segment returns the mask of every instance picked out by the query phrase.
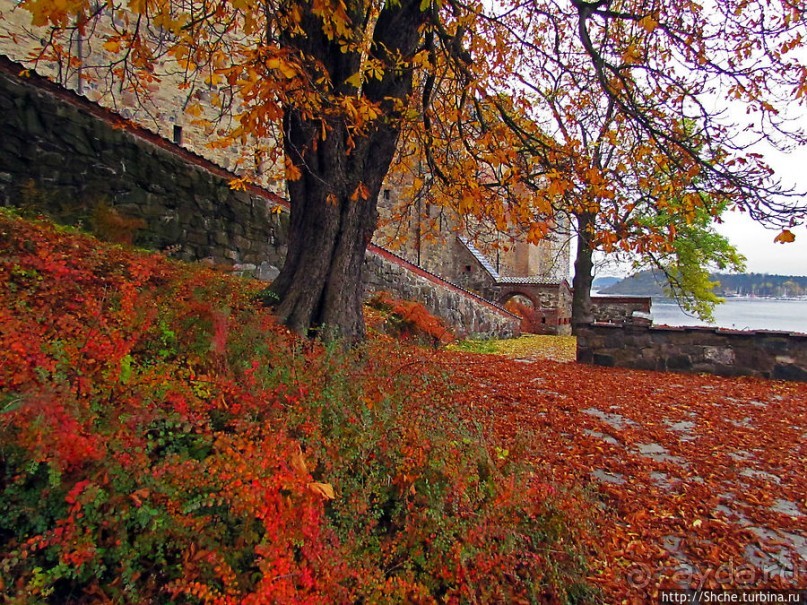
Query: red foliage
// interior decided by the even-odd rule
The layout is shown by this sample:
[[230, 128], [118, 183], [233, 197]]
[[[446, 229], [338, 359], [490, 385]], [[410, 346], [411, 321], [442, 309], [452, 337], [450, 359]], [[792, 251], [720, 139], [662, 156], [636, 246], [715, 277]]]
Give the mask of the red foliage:
[[[149, 254], [135, 253], [39, 224], [0, 215], [0, 399], [0, 596], [13, 602], [120, 602], [293, 603], [519, 601], [553, 602], [582, 572], [573, 556], [560, 563], [548, 555], [561, 543], [571, 548], [571, 533], [544, 485], [444, 414], [453, 390], [431, 373], [422, 349], [377, 342], [350, 354], [291, 336], [256, 301], [259, 285]], [[419, 334], [438, 342], [448, 332], [419, 305], [385, 299], [405, 335]]]
[[455, 339], [451, 331], [440, 319], [430, 313], [421, 303], [397, 299], [387, 292], [380, 291], [373, 296], [369, 303], [370, 307], [388, 313], [387, 318], [381, 329], [403, 340], [408, 340], [437, 345], [450, 343]]
[[540, 311], [536, 310], [533, 306], [522, 303], [512, 299], [504, 305], [507, 310], [521, 318], [520, 327], [521, 333], [543, 334], [547, 332], [547, 327], [544, 320], [542, 321], [543, 316]]
[[[134, 253], [0, 214], [0, 511], [0, 594], [14, 602], [66, 602], [72, 599], [130, 602], [303, 603], [379, 602], [557, 602], [577, 578], [577, 544], [584, 544], [594, 563], [588, 579], [602, 588], [607, 602], [650, 602], [662, 586], [803, 587], [804, 562], [796, 550], [803, 535], [807, 385], [651, 373], [426, 350], [378, 340], [349, 357], [293, 337], [253, 302], [258, 286], [152, 255]], [[443, 337], [439, 324], [415, 306], [382, 297], [385, 313], [434, 340]], [[592, 491], [599, 521], [594, 532], [589, 501], [570, 485]], [[452, 375], [453, 385], [435, 378], [441, 371]]]
[[598, 532], [584, 535], [596, 562], [591, 578], [603, 588], [607, 602], [646, 603], [656, 600], [659, 588], [805, 588], [807, 561], [798, 544], [805, 538], [805, 430], [807, 426], [807, 384], [750, 379], [732, 379], [605, 368], [547, 361], [514, 361], [492, 356], [438, 353], [433, 363], [443, 364], [467, 390], [455, 396], [456, 409], [468, 419], [487, 428], [492, 438], [511, 444], [527, 439], [533, 444], [528, 453], [551, 483], [585, 486], [596, 491], [602, 503]]
[[[0, 215], [0, 241], [5, 252], [0, 261], [0, 355], [0, 468], [6, 473], [22, 460], [29, 473], [1, 478], [3, 510], [12, 510], [30, 489], [36, 503], [29, 505], [30, 530], [23, 521], [0, 530], [0, 573], [13, 571], [20, 598], [38, 600], [54, 592], [59, 584], [71, 580], [86, 591], [129, 600], [163, 600], [147, 590], [123, 596], [128, 589], [101, 581], [104, 573], [142, 576], [150, 567], [169, 564], [181, 571], [175, 577], [143, 584], [178, 599], [183, 595], [221, 602], [333, 602], [329, 578], [344, 575], [322, 520], [323, 500], [309, 489], [310, 475], [297, 473], [289, 462], [298, 446], [274, 426], [243, 422], [237, 413], [252, 414], [290, 401], [283, 393], [262, 390], [226, 370], [230, 314], [246, 311], [253, 286], [200, 269], [190, 270], [155, 254], [140, 254], [99, 245], [91, 239]], [[254, 524], [251, 537], [239, 536], [237, 548], [253, 552], [254, 561], [247, 576], [232, 569], [232, 550], [221, 515], [245, 526]], [[150, 530], [161, 545], [155, 554], [147, 543], [139, 549], [125, 534], [153, 523], [160, 529]], [[42, 577], [44, 567], [26, 567], [28, 558], [62, 565]], [[285, 331], [272, 325], [260, 334], [285, 337]], [[22, 531], [16, 539], [3, 532]]]

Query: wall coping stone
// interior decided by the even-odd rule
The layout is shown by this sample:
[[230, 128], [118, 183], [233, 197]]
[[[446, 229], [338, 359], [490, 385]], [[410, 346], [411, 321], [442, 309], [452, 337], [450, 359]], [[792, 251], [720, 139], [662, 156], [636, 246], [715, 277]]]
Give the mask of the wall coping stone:
[[646, 302], [650, 303], [653, 297], [647, 296], [612, 295], [605, 294], [600, 294], [590, 297], [593, 304], [603, 304], [624, 303], [626, 304], [640, 302]]
[[[757, 335], [764, 336], [773, 336], [792, 337], [800, 339], [807, 339], [807, 333], [776, 330], [757, 329], [755, 330], [742, 330], [726, 328], [706, 326], [672, 326], [664, 324], [656, 324], [646, 327], [642, 326], [641, 329], [645, 329], [649, 331], [666, 332], [678, 332], [709, 333], [723, 335], [753, 336]], [[621, 330], [625, 328], [625, 325], [606, 322], [592, 322], [589, 326], [600, 328], [607, 328], [615, 330]]]

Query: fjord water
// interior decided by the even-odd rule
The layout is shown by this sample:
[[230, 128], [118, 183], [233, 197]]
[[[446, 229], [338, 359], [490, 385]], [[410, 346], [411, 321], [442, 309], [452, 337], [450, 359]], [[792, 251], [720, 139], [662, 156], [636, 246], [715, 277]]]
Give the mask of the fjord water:
[[710, 326], [739, 330], [768, 330], [807, 333], [807, 300], [743, 298], [730, 298], [724, 303], [716, 307], [714, 312], [715, 322], [711, 325], [683, 312], [676, 303], [653, 298], [652, 311], [654, 325], [687, 326]]

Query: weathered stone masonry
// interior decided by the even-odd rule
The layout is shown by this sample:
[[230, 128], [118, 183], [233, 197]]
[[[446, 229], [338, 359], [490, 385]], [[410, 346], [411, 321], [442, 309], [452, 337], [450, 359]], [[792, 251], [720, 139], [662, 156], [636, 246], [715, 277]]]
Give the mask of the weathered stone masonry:
[[4, 205], [31, 203], [31, 198], [57, 212], [79, 217], [92, 215], [93, 207], [104, 203], [124, 216], [143, 219], [147, 227], [137, 232], [135, 243], [153, 249], [179, 247], [175, 255], [186, 260], [210, 258], [219, 263], [279, 263], [285, 257], [283, 216], [270, 212], [282, 199], [257, 191], [232, 191], [227, 184], [232, 175], [204, 159], [120, 118], [83, 98], [33, 74], [27, 78], [16, 77], [22, 67], [0, 57], [0, 199]]
[[[186, 260], [211, 259], [217, 263], [245, 267], [270, 276], [271, 266], [281, 266], [286, 254], [287, 213], [275, 211], [286, 207], [286, 201], [258, 187], [248, 187], [246, 191], [232, 191], [228, 185], [233, 175], [211, 162], [121, 118], [99, 106], [34, 74], [24, 79], [18, 76], [23, 67], [0, 56], [0, 202], [4, 205], [36, 204], [81, 218], [92, 215], [94, 208], [103, 203], [125, 217], [142, 219], [146, 226], [136, 232], [135, 244], [154, 249], [173, 249], [178, 257]], [[510, 336], [518, 332], [518, 319], [501, 308], [413, 266], [378, 247], [371, 245], [365, 267], [368, 291], [384, 289], [400, 297], [418, 300], [465, 336]]]
[[478, 336], [508, 338], [517, 335], [520, 318], [510, 314], [488, 301], [451, 283], [446, 282], [437, 276], [382, 248], [371, 245], [370, 250], [365, 260], [364, 270], [367, 294], [389, 289], [390, 284], [394, 284], [396, 295], [404, 299], [420, 301], [429, 311], [443, 319], [462, 336]]
[[735, 331], [704, 327], [675, 328], [664, 326], [653, 327], [633, 325], [594, 324], [578, 329], [577, 340], [578, 361], [600, 365], [652, 370], [707, 373], [729, 376], [754, 376], [766, 378], [807, 381], [807, 335], [764, 331]]

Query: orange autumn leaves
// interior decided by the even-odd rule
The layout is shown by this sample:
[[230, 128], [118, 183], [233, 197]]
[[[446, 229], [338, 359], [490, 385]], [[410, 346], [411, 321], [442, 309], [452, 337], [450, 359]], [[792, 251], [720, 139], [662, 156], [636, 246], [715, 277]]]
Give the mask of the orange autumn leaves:
[[[487, 444], [445, 411], [454, 388], [417, 348], [400, 346], [387, 336], [351, 354], [295, 337], [277, 324], [256, 297], [261, 285], [151, 254], [103, 245], [86, 236], [0, 213], [0, 442], [0, 511], [0, 595], [18, 601], [91, 599], [142, 602], [197, 600], [210, 603], [350, 603], [363, 600], [435, 603], [441, 594], [452, 600], [558, 600], [583, 579], [574, 538], [584, 505], [570, 496], [565, 500], [582, 511], [569, 519], [555, 508], [556, 489], [528, 474], [514, 454]], [[412, 319], [427, 329], [429, 318], [420, 311]]]
[[[210, 602], [354, 602], [358, 597], [433, 602], [440, 593], [478, 602], [559, 601], [564, 589], [600, 588], [603, 602], [646, 603], [664, 586], [779, 587], [798, 586], [803, 568], [804, 472], [807, 386], [793, 383], [666, 374], [591, 367], [533, 358], [529, 348], [548, 349], [542, 339], [512, 341], [504, 352], [517, 359], [406, 347], [380, 336], [354, 357], [341, 357], [317, 344], [294, 339], [253, 302], [258, 285], [149, 255], [101, 245], [84, 237], [4, 216], [0, 216], [0, 319], [0, 430], [4, 468], [13, 468], [0, 491], [3, 509], [2, 594], [37, 600], [47, 590], [156, 601], [194, 597]], [[125, 590], [114, 578], [130, 577]]]
[[769, 588], [804, 587], [805, 554], [803, 550], [805, 508], [804, 431], [807, 426], [807, 384], [656, 373], [592, 367], [541, 360], [526, 363], [523, 351], [515, 361], [491, 356], [441, 356], [441, 360], [459, 382], [470, 386], [455, 402], [465, 417], [481, 424], [506, 445], [525, 440], [533, 444], [530, 454], [548, 478], [593, 488], [602, 513], [597, 532], [587, 536], [594, 562], [590, 578], [604, 589], [608, 603], [646, 603], [656, 599], [660, 588]]

